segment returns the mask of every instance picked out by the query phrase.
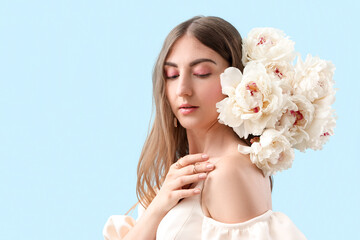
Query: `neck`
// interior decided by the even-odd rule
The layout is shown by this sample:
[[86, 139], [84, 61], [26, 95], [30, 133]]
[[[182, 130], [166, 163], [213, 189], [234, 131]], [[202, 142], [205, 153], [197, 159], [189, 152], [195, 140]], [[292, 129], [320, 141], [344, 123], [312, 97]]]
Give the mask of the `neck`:
[[237, 149], [237, 144], [243, 142], [236, 134], [233, 129], [220, 123], [217, 121], [207, 129], [186, 129], [189, 146], [189, 154], [204, 153], [208, 154], [211, 157], [218, 157], [226, 155], [228, 151], [233, 152], [234, 148]]

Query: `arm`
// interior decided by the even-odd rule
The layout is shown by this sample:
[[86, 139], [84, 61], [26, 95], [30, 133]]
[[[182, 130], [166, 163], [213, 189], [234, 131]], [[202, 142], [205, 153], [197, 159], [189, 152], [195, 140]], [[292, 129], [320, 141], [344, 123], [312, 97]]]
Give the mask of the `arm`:
[[166, 213], [161, 211], [156, 205], [157, 205], [156, 201], [154, 199], [147, 209], [144, 212], [138, 220], [135, 225], [127, 234], [124, 239], [125, 240], [140, 240], [145, 239], [143, 240], [155, 239], [156, 237], [156, 232], [159, 224], [163, 217], [164, 217]]
[[217, 162], [215, 170], [208, 174], [208, 176], [204, 184], [203, 195], [203, 203], [211, 218], [220, 222], [227, 223], [237, 223], [246, 221], [260, 215], [270, 209], [271, 209], [271, 191], [269, 178], [264, 177], [260, 169], [259, 169], [253, 164], [251, 162], [248, 156], [242, 155], [237, 155], [224, 158], [220, 161]]

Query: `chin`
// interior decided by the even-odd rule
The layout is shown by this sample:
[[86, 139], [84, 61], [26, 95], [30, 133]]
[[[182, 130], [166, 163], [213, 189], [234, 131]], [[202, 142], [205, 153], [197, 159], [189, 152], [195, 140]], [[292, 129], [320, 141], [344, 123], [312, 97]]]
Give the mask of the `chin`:
[[179, 121], [182, 127], [186, 129], [193, 129], [200, 128], [198, 127], [202, 124], [197, 121], [186, 119], [187, 120]]
[[186, 123], [182, 124], [184, 123], [181, 123], [181, 126], [186, 129], [188, 130], [193, 129], [198, 129], [198, 127], [197, 126], [193, 124]]
[[211, 122], [205, 121], [207, 122], [201, 121], [195, 121], [188, 120], [184, 121], [181, 121], [180, 123], [182, 127], [188, 130], [192, 130], [209, 129], [214, 123], [215, 122]]

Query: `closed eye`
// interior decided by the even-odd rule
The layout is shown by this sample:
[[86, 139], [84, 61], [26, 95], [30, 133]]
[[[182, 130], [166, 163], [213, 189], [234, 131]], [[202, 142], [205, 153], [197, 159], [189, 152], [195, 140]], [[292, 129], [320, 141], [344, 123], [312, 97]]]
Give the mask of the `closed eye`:
[[[206, 73], [208, 74], [194, 74], [194, 76], [201, 78], [205, 78], [211, 75], [211, 73]], [[175, 75], [171, 76], [166, 76], [166, 79], [175, 79], [179, 77], [179, 75]]]
[[166, 76], [166, 79], [175, 79], [180, 75], [174, 75], [172, 76]]
[[208, 74], [193, 74], [196, 76], [201, 78], [205, 78], [211, 75], [211, 73], [206, 73]]

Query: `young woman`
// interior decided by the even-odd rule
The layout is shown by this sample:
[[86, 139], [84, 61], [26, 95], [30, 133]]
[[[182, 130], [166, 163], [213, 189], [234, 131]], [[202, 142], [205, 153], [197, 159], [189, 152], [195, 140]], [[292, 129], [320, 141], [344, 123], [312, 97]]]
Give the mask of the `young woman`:
[[272, 179], [264, 176], [261, 170], [252, 163], [248, 155], [243, 155], [237, 151], [238, 144], [248, 145], [250, 139], [240, 139], [231, 128], [218, 122], [216, 103], [227, 97], [222, 93], [219, 75], [227, 68], [232, 66], [243, 70], [241, 50], [242, 39], [237, 30], [228, 22], [218, 17], [194, 17], [176, 26], [167, 36], [154, 68], [153, 79], [153, 91], [156, 107], [156, 114], [153, 126], [143, 148], [138, 165], [138, 174], [137, 191], [139, 202], [139, 216], [136, 222], [129, 217], [121, 216], [111, 216], [103, 229], [104, 239], [155, 239], [159, 240], [168, 239], [188, 240], [193, 239], [298, 239], [305, 239], [305, 237], [287, 216], [280, 212], [273, 212], [271, 199]]

